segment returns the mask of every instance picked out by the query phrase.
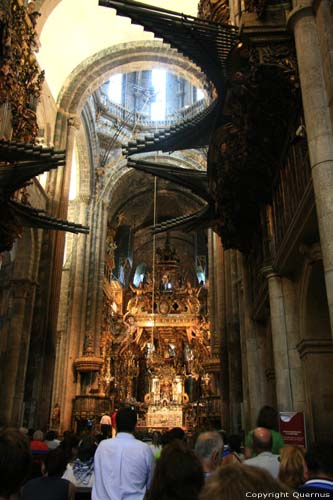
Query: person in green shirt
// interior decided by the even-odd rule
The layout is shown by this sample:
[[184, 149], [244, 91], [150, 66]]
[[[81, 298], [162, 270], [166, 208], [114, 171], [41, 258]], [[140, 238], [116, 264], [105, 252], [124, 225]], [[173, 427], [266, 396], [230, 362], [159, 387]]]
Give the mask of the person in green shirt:
[[[278, 415], [277, 411], [273, 408], [269, 406], [264, 406], [260, 411], [257, 420], [257, 427], [263, 427], [270, 430], [272, 435], [272, 453], [278, 455], [279, 455], [280, 449], [284, 447], [284, 441], [282, 435], [278, 431]], [[245, 442], [245, 457], [248, 458], [254, 457], [256, 455], [253, 449], [253, 429], [247, 435]]]

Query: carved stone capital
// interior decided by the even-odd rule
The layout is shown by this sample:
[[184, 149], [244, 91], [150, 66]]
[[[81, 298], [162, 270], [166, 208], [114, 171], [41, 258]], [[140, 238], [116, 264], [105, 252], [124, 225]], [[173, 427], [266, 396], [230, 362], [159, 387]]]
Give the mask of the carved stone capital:
[[307, 258], [310, 263], [313, 263], [322, 260], [322, 256], [321, 247], [320, 243], [315, 243], [311, 245], [302, 244], [299, 248], [299, 252]]
[[11, 281], [11, 287], [13, 290], [13, 296], [16, 298], [23, 299], [27, 300], [31, 298], [35, 289], [36, 285], [37, 287], [37, 282], [27, 279], [16, 279], [12, 280]]
[[304, 3], [299, 5], [292, 10], [289, 14], [287, 18], [287, 25], [288, 29], [293, 30], [295, 29], [295, 26], [299, 20], [305, 17], [314, 17], [314, 11], [312, 6], [312, 2], [309, 2], [305, 1]]
[[272, 278], [276, 278], [281, 276], [275, 271], [273, 267], [269, 265], [270, 266], [265, 266], [260, 269], [260, 274], [261, 274], [268, 280]]
[[79, 116], [77, 115], [72, 115], [67, 119], [68, 127], [72, 127], [78, 130], [80, 127], [81, 121]]
[[303, 339], [296, 347], [300, 355], [301, 359], [305, 358], [310, 355], [327, 354], [333, 354], [333, 341], [328, 338], [317, 339], [319, 338], [313, 338], [311, 339]]

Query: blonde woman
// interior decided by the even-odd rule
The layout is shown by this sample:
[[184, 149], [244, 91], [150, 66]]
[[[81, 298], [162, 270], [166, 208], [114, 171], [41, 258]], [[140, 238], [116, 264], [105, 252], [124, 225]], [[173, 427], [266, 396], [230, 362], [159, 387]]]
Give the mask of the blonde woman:
[[302, 448], [294, 446], [286, 446], [281, 449], [280, 456], [280, 468], [278, 477], [281, 482], [286, 485], [293, 489], [297, 489], [300, 485], [304, 483], [305, 479], [306, 470], [305, 455], [305, 450]]

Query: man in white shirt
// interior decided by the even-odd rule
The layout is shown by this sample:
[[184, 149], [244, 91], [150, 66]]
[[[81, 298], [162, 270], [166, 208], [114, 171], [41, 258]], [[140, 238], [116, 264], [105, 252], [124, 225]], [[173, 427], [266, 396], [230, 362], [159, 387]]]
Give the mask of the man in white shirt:
[[136, 439], [133, 434], [137, 421], [137, 417], [134, 409], [127, 407], [119, 410], [116, 417], [117, 434], [114, 439], [102, 441], [97, 448], [94, 459], [95, 477], [92, 493], [92, 500], [141, 500], [143, 499], [152, 479], [154, 459], [152, 452], [148, 445]]
[[270, 473], [274, 478], [278, 478], [280, 463], [277, 455], [273, 455], [271, 451], [272, 449], [272, 435], [270, 431], [265, 428], [259, 427], [253, 431], [253, 448], [257, 456], [244, 461], [244, 464], [258, 467], [264, 469]]

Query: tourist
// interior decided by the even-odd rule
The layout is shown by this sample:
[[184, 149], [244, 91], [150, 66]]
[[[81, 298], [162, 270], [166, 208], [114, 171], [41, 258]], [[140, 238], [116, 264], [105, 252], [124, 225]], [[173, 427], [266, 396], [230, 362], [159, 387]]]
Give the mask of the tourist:
[[57, 439], [57, 435], [55, 431], [51, 430], [49, 430], [46, 434], [45, 438], [45, 442], [47, 445], [49, 449], [53, 449], [57, 448], [60, 444], [60, 440]]
[[8, 428], [1, 430], [0, 435], [0, 500], [19, 500], [19, 492], [21, 487], [30, 474], [32, 466], [32, 457], [28, 439], [19, 430]]
[[[262, 427], [270, 430], [272, 437], [272, 453], [278, 455], [279, 455], [281, 449], [284, 445], [283, 437], [278, 431], [278, 415], [277, 411], [273, 408], [266, 405], [260, 411], [257, 420], [257, 427]], [[253, 431], [250, 431], [247, 436], [245, 442], [245, 458], [250, 458], [255, 455], [253, 447], [252, 440]]]
[[184, 430], [180, 427], [175, 427], [167, 431], [163, 436], [163, 445], [169, 444], [175, 440], [186, 441], [186, 434]]
[[79, 438], [77, 435], [70, 431], [65, 431], [63, 435], [63, 440], [60, 445], [61, 448], [64, 452], [66, 459], [66, 463], [72, 462], [76, 457], [78, 452], [78, 448]]
[[37, 455], [38, 452], [47, 452], [49, 449], [47, 445], [44, 440], [44, 435], [42, 431], [40, 430], [36, 430], [33, 435], [33, 437], [30, 443], [30, 448], [32, 451], [34, 455], [35, 451]]
[[77, 487], [92, 488], [94, 480], [94, 456], [96, 448], [96, 444], [94, 438], [91, 436], [85, 436], [79, 443], [77, 456], [72, 463], [68, 463], [65, 471], [62, 477], [68, 480]]
[[42, 466], [47, 455], [49, 451], [48, 447], [44, 440], [44, 433], [40, 430], [36, 430], [33, 434], [32, 439], [30, 442], [30, 448], [32, 452], [33, 458], [33, 464], [32, 473], [31, 477], [38, 477], [42, 476]]
[[105, 413], [102, 417], [100, 421], [100, 429], [104, 439], [106, 439], [110, 437], [111, 435], [111, 431], [112, 427], [111, 418], [109, 414], [107, 413]]
[[231, 434], [228, 439], [228, 443], [229, 453], [225, 456], [224, 456], [222, 464], [227, 465], [241, 463], [243, 462], [245, 458], [244, 455], [241, 450], [241, 441], [242, 439], [240, 435], [236, 434]]
[[45, 459], [45, 464], [43, 467], [43, 477], [34, 478], [27, 482], [23, 488], [20, 500], [74, 500], [75, 496], [75, 486], [67, 480], [61, 477], [66, 467], [66, 458], [62, 449], [59, 446], [58, 448], [50, 451]]
[[223, 456], [224, 444], [220, 434], [216, 431], [209, 431], [200, 433], [195, 443], [194, 451], [196, 455], [199, 459], [202, 465], [204, 473], [205, 478], [208, 478], [216, 469], [220, 464]]
[[280, 463], [277, 455], [272, 454], [272, 437], [271, 433], [268, 429], [259, 427], [253, 431], [252, 439], [253, 441], [253, 448], [256, 455], [253, 457], [244, 461], [244, 464], [251, 466], [255, 466], [267, 470], [274, 478], [278, 478], [279, 470]]
[[151, 444], [149, 444], [150, 447], [155, 458], [159, 458], [162, 448], [162, 442], [161, 433], [157, 431], [154, 431], [152, 434], [152, 439]]
[[304, 497], [319, 498], [319, 494], [323, 498], [333, 498], [333, 443], [326, 442], [311, 445], [305, 455], [305, 459], [307, 467], [307, 480], [303, 485], [299, 486], [298, 491]]
[[137, 421], [137, 416], [133, 407], [124, 407], [119, 410], [116, 417], [117, 434], [115, 438], [110, 440], [103, 440], [98, 447], [95, 454], [94, 464], [95, 470], [95, 480], [92, 492], [92, 500], [124, 500], [129, 499], [142, 500], [150, 484], [153, 471], [154, 458], [151, 450], [147, 444], [135, 439], [134, 434]]
[[275, 479], [266, 471], [256, 467], [252, 467], [242, 464], [234, 464], [219, 467], [215, 473], [207, 480], [198, 500], [244, 500], [247, 498], [292, 498], [290, 491]]
[[281, 449], [280, 458], [280, 466], [279, 473], [278, 477], [281, 482], [289, 487], [294, 490], [304, 483], [305, 479], [306, 470], [305, 455], [305, 451], [303, 448], [296, 446], [286, 446]]
[[163, 448], [160, 458], [156, 461], [156, 467], [151, 487], [147, 495], [147, 500], [197, 500], [204, 483], [204, 476], [201, 464], [194, 452], [183, 442], [179, 440], [175, 440]]

